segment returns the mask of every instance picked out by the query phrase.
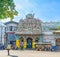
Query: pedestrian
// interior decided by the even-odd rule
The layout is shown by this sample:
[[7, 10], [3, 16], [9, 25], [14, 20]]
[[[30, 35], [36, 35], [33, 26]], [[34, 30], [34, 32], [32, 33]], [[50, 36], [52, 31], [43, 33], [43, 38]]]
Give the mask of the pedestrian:
[[22, 42], [20, 43], [21, 49], [22, 51], [23, 49], [24, 42]]

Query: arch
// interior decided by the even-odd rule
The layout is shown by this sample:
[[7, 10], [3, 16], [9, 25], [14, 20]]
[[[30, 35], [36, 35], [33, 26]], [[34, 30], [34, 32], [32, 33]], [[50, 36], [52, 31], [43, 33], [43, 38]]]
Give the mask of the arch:
[[27, 48], [30, 48], [28, 49], [32, 48], [32, 39], [33, 38], [29, 37], [27, 39]]
[[36, 37], [35, 42], [38, 43], [39, 41], [39, 37]]
[[22, 37], [21, 37], [18, 39], [22, 42], [24, 42], [24, 38]]

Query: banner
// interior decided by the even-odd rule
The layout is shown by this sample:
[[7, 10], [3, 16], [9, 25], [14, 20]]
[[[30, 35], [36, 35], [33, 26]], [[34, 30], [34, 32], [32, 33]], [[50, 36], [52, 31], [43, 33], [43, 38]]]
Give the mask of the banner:
[[25, 49], [27, 44], [26, 41], [24, 41], [24, 47]]

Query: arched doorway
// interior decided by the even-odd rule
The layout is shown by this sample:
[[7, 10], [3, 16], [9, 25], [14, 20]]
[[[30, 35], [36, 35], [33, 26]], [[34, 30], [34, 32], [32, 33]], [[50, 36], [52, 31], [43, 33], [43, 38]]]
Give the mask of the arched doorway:
[[27, 39], [27, 48], [30, 48], [28, 49], [32, 48], [32, 40], [29, 36]]
[[20, 42], [24, 42], [24, 38], [22, 37], [19, 38]]
[[39, 42], [39, 38], [37, 37], [36, 36], [35, 43], [38, 43]]
[[56, 41], [57, 50], [60, 50], [60, 38], [57, 38]]

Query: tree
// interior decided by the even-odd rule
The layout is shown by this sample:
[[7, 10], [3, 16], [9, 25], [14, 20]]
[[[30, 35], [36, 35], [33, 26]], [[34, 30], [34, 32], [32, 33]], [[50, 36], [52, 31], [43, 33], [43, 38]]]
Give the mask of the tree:
[[15, 14], [16, 16], [18, 13], [15, 9], [15, 5], [13, 1], [14, 0], [0, 0], [0, 20], [10, 18], [11, 22], [13, 19]]
[[60, 26], [59, 26], [55, 28], [50, 28], [50, 30], [60, 30]]
[[60, 26], [58, 26], [58, 30], [60, 30]]

